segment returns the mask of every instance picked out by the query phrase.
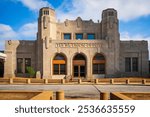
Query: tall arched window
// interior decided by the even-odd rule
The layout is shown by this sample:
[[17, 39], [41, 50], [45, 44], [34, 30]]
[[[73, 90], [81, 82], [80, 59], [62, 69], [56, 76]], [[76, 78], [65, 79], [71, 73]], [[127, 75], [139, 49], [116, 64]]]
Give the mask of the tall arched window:
[[105, 57], [101, 54], [96, 54], [93, 59], [93, 74], [105, 74]]
[[54, 57], [53, 62], [53, 74], [56, 75], [62, 75], [66, 74], [66, 59], [63, 55], [59, 54], [58, 54]]

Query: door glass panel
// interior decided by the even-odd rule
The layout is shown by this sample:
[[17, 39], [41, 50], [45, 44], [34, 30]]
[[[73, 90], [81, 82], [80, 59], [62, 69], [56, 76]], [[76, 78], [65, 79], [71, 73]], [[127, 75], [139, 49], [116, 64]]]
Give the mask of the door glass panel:
[[81, 77], [85, 77], [85, 66], [80, 66], [80, 75]]
[[74, 77], [78, 77], [78, 75], [79, 71], [78, 66], [74, 66]]

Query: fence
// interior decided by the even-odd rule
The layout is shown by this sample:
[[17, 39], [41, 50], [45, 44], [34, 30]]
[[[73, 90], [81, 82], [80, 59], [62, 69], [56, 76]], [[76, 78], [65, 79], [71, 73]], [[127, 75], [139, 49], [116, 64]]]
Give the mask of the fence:
[[88, 84], [103, 85], [116, 85], [120, 84], [121, 86], [121, 84], [126, 85], [150, 85], [150, 79], [136, 78], [121, 78], [123, 79], [119, 78], [109, 79], [110, 78], [104, 79], [78, 79], [67, 81], [69, 80], [63, 79], [44, 79], [24, 78], [0, 78], [0, 84]]

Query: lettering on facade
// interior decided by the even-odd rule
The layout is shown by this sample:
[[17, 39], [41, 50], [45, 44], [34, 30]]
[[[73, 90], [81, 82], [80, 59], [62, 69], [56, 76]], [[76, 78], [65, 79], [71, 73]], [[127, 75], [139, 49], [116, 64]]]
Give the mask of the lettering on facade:
[[103, 45], [100, 43], [56, 43], [56, 47], [65, 48], [75, 48], [80, 47], [83, 48], [81, 47], [88, 48], [95, 48], [100, 47]]

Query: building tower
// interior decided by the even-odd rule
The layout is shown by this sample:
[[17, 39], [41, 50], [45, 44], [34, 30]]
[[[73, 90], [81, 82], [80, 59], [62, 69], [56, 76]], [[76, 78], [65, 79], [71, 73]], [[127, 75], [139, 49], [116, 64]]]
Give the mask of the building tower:
[[118, 27], [120, 26], [118, 26], [119, 22], [117, 16], [117, 11], [114, 9], [110, 8], [105, 10], [102, 12], [102, 19], [101, 26], [102, 30], [101, 28], [102, 33], [101, 31], [102, 37], [100, 37], [108, 42], [108, 48], [111, 49], [112, 52], [109, 54], [112, 54], [112, 57], [114, 57], [114, 65], [112, 66], [114, 66], [113, 70], [114, 68], [113, 74], [117, 74], [119, 75], [120, 68], [119, 67], [119, 56], [120, 50], [119, 52], [120, 46], [120, 36]]
[[45, 69], [50, 69], [48, 68], [44, 68], [50, 64], [50, 56], [48, 58], [48, 55], [50, 55], [49, 51], [50, 44], [52, 40], [56, 40], [56, 20], [55, 11], [52, 9], [48, 7], [43, 7], [45, 8], [40, 9], [38, 21], [38, 26], [37, 43], [37, 71], [40, 71], [42, 76], [45, 77], [51, 77], [49, 76], [50, 74], [45, 72], [49, 71], [47, 70], [42, 70]]

